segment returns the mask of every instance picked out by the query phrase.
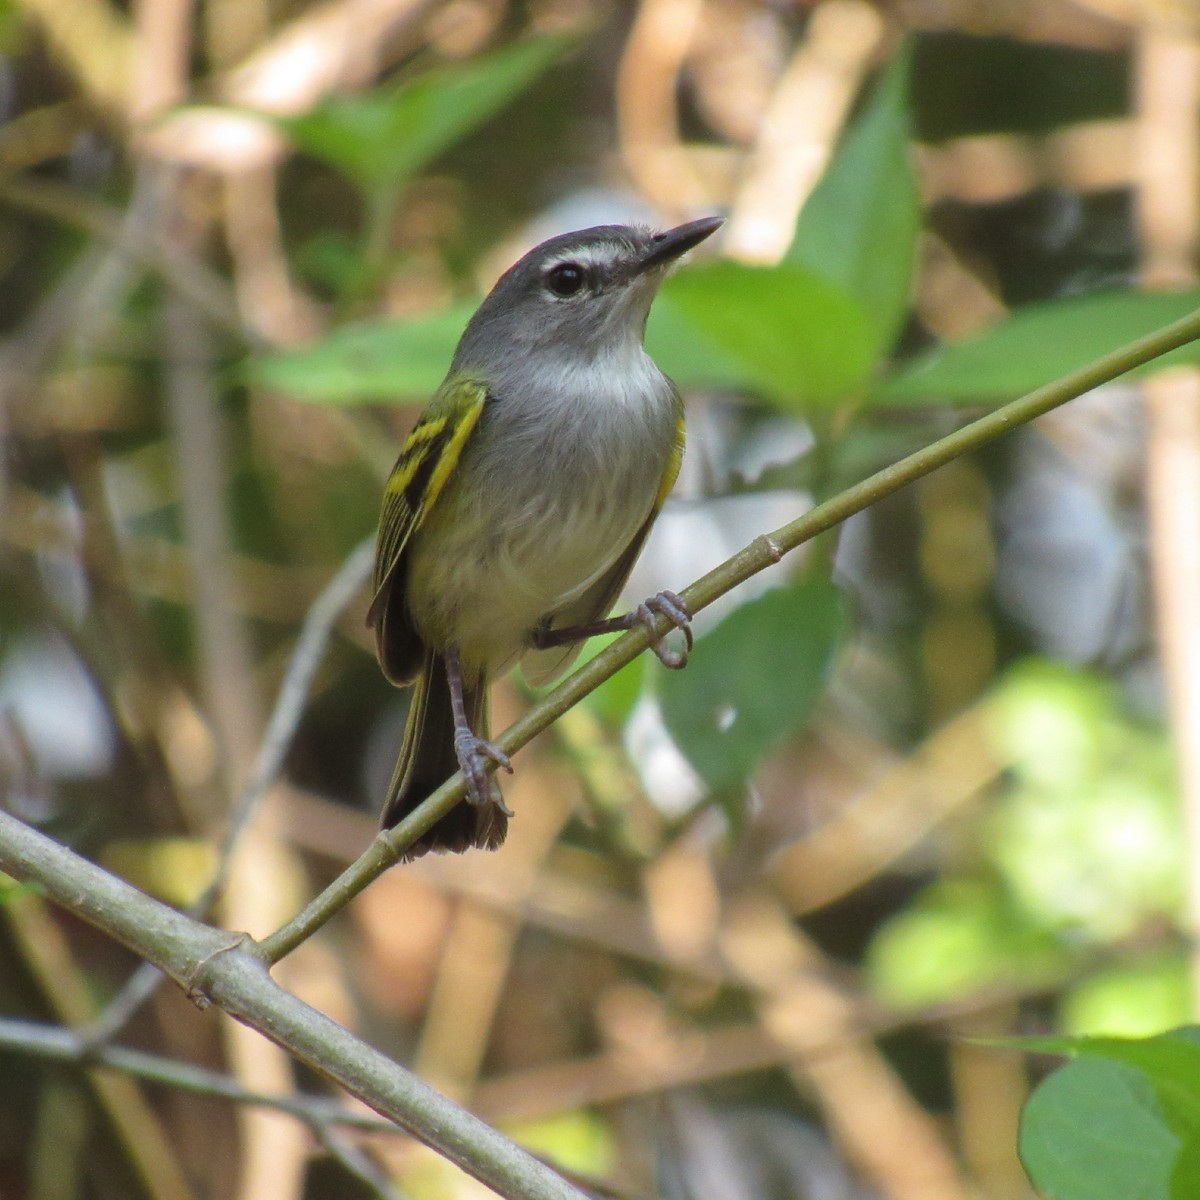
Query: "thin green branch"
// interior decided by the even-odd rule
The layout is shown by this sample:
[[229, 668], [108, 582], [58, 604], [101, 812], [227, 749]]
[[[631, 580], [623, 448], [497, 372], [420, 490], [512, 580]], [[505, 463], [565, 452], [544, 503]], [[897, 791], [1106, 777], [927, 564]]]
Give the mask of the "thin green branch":
[[[1200, 337], [1199, 311], [1129, 344], [969, 424], [849, 488], [772, 533], [763, 535], [680, 593], [692, 613], [696, 613], [744, 581], [778, 562], [783, 555], [937, 468], [992, 441], [1079, 396]], [[461, 774], [457, 774], [391, 830], [381, 832], [365, 852], [290, 922], [261, 942], [260, 950], [271, 965], [291, 952], [398, 859], [404, 850], [460, 801], [465, 791]], [[652, 632], [639, 624], [579, 668], [495, 740], [502, 751], [512, 754], [648, 647]], [[657, 619], [654, 636], [664, 635], [671, 627], [665, 616]]]
[[158, 965], [195, 997], [213, 1002], [414, 1135], [499, 1194], [515, 1200], [584, 1200], [580, 1192], [502, 1135], [357, 1038], [274, 983], [249, 938], [207, 927], [155, 900], [0, 810], [0, 868], [15, 878], [37, 882], [50, 899]]

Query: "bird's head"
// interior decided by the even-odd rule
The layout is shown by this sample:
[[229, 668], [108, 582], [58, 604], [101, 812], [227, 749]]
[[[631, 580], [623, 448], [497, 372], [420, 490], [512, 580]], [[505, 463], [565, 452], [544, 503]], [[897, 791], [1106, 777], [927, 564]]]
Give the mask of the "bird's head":
[[632, 344], [640, 347], [650, 306], [658, 287], [676, 260], [720, 228], [723, 218], [709, 217], [657, 233], [639, 226], [605, 225], [560, 235], [538, 245], [501, 276], [468, 325], [455, 358], [455, 369], [488, 369], [533, 356], [590, 362], [609, 353], [623, 351]]

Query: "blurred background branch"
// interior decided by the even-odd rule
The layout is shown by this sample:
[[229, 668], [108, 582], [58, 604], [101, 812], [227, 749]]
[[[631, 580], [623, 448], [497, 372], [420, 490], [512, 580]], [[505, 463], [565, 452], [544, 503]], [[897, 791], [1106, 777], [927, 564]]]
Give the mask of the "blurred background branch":
[[[1196, 23], [1190, 5], [1127, 1], [645, 0], [637, 6], [560, 0], [20, 1], [0, 14], [0, 791], [5, 809], [179, 908], [219, 903], [222, 922], [260, 935], [276, 927], [369, 845], [405, 713], [370, 657], [359, 587], [383, 476], [479, 296], [524, 247], [569, 227], [728, 213], [726, 241], [666, 285], [648, 327], [648, 347], [685, 391], [690, 431], [685, 472], [630, 588], [638, 597], [697, 578], [752, 540], [972, 419], [1200, 306], [1195, 280]], [[1184, 1023], [1195, 1010], [1196, 842], [1196, 351], [1184, 349], [1159, 373], [1103, 388], [875, 506], [702, 613], [692, 665], [676, 679], [637, 659], [520, 754], [510, 843], [497, 855], [422, 862], [386, 874], [280, 967], [287, 989], [511, 1131], [539, 1154], [616, 1195], [681, 1197], [1032, 1196], [1015, 1154], [1017, 1114], [1045, 1067], [963, 1040], [1021, 1032], [1149, 1034]], [[28, 890], [0, 887], [0, 1197], [475, 1195], [473, 1182], [400, 1138], [342, 1122], [317, 1082], [257, 1037], [225, 1028]], [[137, 1052], [207, 1073], [209, 1096], [97, 1065]], [[505, 726], [536, 700], [515, 676], [492, 699]], [[74, 1057], [51, 1063], [11, 1022], [51, 1028]], [[241, 1118], [236, 1099], [294, 1097], [294, 1113]], [[1118, 1168], [1095, 1154], [1079, 1171], [1112, 1180]]]

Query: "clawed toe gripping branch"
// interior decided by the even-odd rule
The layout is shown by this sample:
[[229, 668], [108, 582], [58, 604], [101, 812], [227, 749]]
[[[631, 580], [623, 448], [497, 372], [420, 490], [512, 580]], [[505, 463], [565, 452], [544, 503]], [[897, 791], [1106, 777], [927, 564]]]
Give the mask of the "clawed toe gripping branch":
[[[683, 669], [694, 646], [694, 637], [691, 625], [691, 613], [683, 600], [672, 591], [663, 591], [638, 606], [633, 615], [635, 621], [641, 622], [655, 635], [650, 647], [666, 669]], [[655, 613], [661, 613], [671, 621], [675, 628], [683, 633], [685, 644], [683, 651], [674, 650], [666, 645], [665, 638], [656, 635]]]
[[[639, 605], [632, 611], [622, 616], [602, 619], [590, 623], [553, 629], [549, 628], [536, 631], [532, 639], [535, 649], [546, 649], [558, 646], [572, 645], [592, 637], [610, 633], [626, 632], [641, 624], [650, 634], [649, 646], [666, 669], [682, 669], [694, 644], [691, 627], [691, 613], [685, 601], [674, 592], [663, 590]], [[674, 628], [681, 630], [685, 639], [685, 649], [681, 651], [672, 650], [665, 643], [666, 632], [659, 632], [656, 614], [664, 615]]]
[[487, 768], [489, 761], [510, 773], [514, 772], [509, 755], [489, 741], [472, 734], [468, 728], [456, 730], [454, 743], [456, 755], [467, 783], [466, 798], [467, 802], [477, 805], [495, 804], [500, 812], [508, 818], [514, 815], [504, 802], [497, 789], [491, 785]]

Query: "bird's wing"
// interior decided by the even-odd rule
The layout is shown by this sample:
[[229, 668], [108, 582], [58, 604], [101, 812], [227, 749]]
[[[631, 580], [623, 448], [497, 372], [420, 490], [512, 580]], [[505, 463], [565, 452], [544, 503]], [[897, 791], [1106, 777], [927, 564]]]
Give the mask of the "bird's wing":
[[[555, 628], [567, 628], [587, 624], [607, 616], [625, 585], [653, 525], [678, 476], [682, 461], [685, 443], [682, 403], [676, 396], [677, 417], [676, 434], [652, 509], [624, 551], [608, 570], [572, 605], [556, 614]], [[548, 683], [568, 668], [580, 652], [583, 642], [566, 646], [528, 652], [521, 661], [522, 673], [531, 685], [540, 686]]]
[[375, 630], [377, 655], [386, 676], [394, 683], [408, 682], [419, 667], [422, 653], [405, 608], [402, 584], [404, 556], [413, 534], [419, 528], [455, 470], [467, 441], [477, 424], [487, 398], [487, 386], [477, 379], [461, 378], [443, 384], [404, 443], [385, 487], [377, 540], [374, 574], [374, 596], [367, 614], [367, 624]]

